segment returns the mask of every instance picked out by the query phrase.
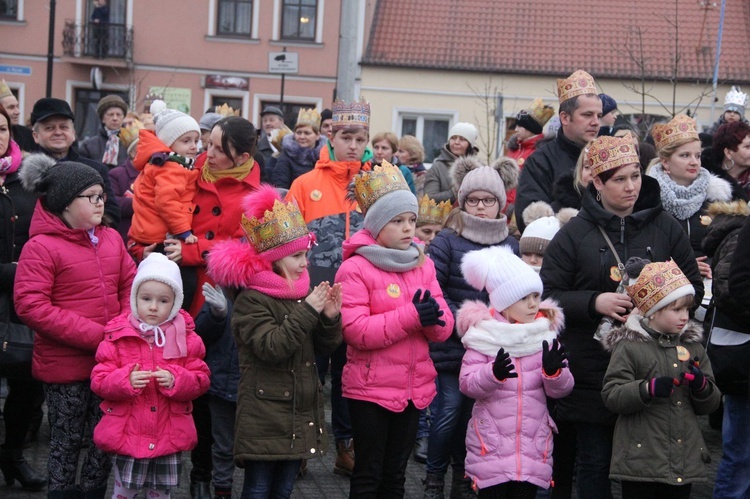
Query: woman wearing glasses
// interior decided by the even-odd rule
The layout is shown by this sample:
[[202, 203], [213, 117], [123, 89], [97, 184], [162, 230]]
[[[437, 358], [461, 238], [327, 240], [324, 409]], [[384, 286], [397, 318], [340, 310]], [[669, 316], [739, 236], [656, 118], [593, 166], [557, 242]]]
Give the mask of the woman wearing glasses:
[[[427, 252], [435, 264], [437, 279], [447, 303], [454, 315], [465, 300], [480, 300], [488, 305], [489, 297], [485, 291], [478, 291], [465, 281], [461, 272], [461, 260], [466, 253], [495, 245], [507, 246], [518, 255], [518, 241], [509, 234], [506, 216], [502, 213], [507, 197], [506, 191], [516, 187], [519, 169], [514, 160], [507, 158], [498, 159], [491, 167], [482, 165], [474, 156], [457, 159], [452, 168], [453, 192], [459, 205], [448, 216], [443, 230], [433, 239]], [[430, 343], [430, 354], [438, 374], [436, 381], [438, 394], [433, 404], [436, 410], [429, 437], [426, 468], [425, 497], [442, 497], [444, 477], [450, 464], [454, 467], [450, 498], [474, 498], [470, 481], [464, 478], [464, 462], [466, 455], [464, 439], [474, 402], [459, 392], [459, 372], [465, 350], [455, 330], [444, 343]]]
[[90, 391], [90, 375], [95, 363], [95, 352], [104, 335], [104, 325], [130, 306], [130, 289], [135, 273], [135, 266], [117, 230], [101, 225], [105, 207], [104, 181], [96, 170], [84, 164], [70, 161], [58, 162], [44, 154], [33, 154], [24, 159], [19, 173], [23, 187], [39, 196], [29, 230], [30, 239], [24, 246], [18, 261], [14, 291], [16, 312], [21, 320], [36, 332], [32, 365], [33, 376], [44, 383], [46, 401], [48, 406], [51, 437], [48, 464], [48, 497], [65, 498], [81, 497], [104, 498], [111, 465], [111, 458], [92, 445], [86, 451], [79, 479], [76, 479], [79, 456], [84, 440], [84, 428], [90, 433], [101, 417], [100, 399]]

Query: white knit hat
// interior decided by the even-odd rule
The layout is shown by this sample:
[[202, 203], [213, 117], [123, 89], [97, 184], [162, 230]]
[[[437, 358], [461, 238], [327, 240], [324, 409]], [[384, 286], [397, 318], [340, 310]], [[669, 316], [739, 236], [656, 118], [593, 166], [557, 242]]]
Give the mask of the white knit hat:
[[499, 313], [505, 310], [510, 306], [530, 294], [535, 292], [541, 294], [543, 290], [542, 282], [538, 274], [528, 265], [519, 258], [508, 248], [504, 246], [493, 246], [481, 250], [471, 251], [464, 256], [461, 264], [461, 268], [464, 278], [470, 285], [479, 290], [486, 289], [490, 296], [490, 302], [495, 311]]
[[472, 148], [476, 148], [476, 141], [478, 137], [478, 130], [473, 124], [465, 122], [458, 122], [449, 130], [448, 138], [455, 136], [459, 136], [465, 138], [470, 144]]
[[196, 131], [200, 137], [201, 131], [200, 126], [196, 120], [190, 116], [177, 110], [167, 109], [165, 101], [157, 100], [150, 105], [150, 111], [154, 118], [156, 136], [169, 147], [181, 136], [187, 132]]
[[177, 314], [182, 306], [184, 297], [181, 276], [179, 266], [164, 255], [160, 253], [152, 253], [139, 264], [136, 275], [132, 284], [130, 300], [132, 313], [135, 318], [139, 318], [137, 311], [137, 295], [138, 289], [143, 282], [153, 280], [167, 284], [171, 287], [175, 295], [174, 303], [167, 320], [172, 320]]
[[528, 225], [521, 236], [519, 243], [519, 251], [522, 253], [535, 253], [544, 255], [547, 247], [552, 239], [560, 228], [560, 222], [555, 216], [547, 216], [535, 220]]

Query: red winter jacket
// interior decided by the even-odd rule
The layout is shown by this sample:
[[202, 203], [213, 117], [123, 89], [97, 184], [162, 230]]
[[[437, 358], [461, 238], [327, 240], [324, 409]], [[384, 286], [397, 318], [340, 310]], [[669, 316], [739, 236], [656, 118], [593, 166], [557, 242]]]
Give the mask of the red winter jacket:
[[86, 230], [68, 228], [61, 219], [47, 211], [37, 202], [29, 231], [30, 239], [25, 245], [20, 256], [16, 273], [14, 294], [16, 311], [20, 319], [36, 332], [33, 355], [32, 371], [35, 378], [48, 383], [67, 383], [88, 380], [95, 363], [94, 354], [103, 337], [105, 324], [123, 311], [130, 309], [130, 291], [136, 268], [116, 230], [99, 225], [93, 232], [100, 242], [94, 247]]
[[[437, 281], [433, 262], [427, 257], [422, 265], [403, 273], [383, 271], [355, 252], [358, 247], [378, 244], [367, 229], [362, 229], [343, 244], [344, 261], [336, 275], [336, 282], [341, 282], [344, 290], [341, 309], [344, 341], [347, 345], [347, 360], [342, 377], [343, 393], [345, 397], [377, 403], [390, 411], [402, 412], [410, 399], [419, 410], [428, 406], [436, 394], [435, 378], [437, 374], [429, 355], [428, 341], [440, 342], [446, 340], [452, 333], [454, 322], [452, 314], [444, 299]], [[444, 312], [445, 326], [422, 327], [412, 299], [418, 289], [429, 290]]]
[[[99, 405], [105, 414], [94, 430], [94, 443], [103, 451], [139, 458], [154, 458], [192, 449], [197, 444], [197, 435], [192, 416], [192, 401], [208, 390], [210, 372], [204, 361], [205, 350], [202, 340], [195, 334], [193, 319], [183, 309], [180, 313], [185, 322], [187, 337], [187, 357], [167, 360], [163, 358], [163, 348], [148, 344], [132, 326], [128, 318], [130, 312], [121, 314], [107, 325], [104, 339], [96, 353], [97, 364], [91, 374], [91, 390], [105, 400]], [[144, 389], [133, 389], [128, 377], [138, 363], [140, 370], [156, 370], [157, 366], [174, 374], [174, 386], [168, 389], [160, 387], [154, 379]]]

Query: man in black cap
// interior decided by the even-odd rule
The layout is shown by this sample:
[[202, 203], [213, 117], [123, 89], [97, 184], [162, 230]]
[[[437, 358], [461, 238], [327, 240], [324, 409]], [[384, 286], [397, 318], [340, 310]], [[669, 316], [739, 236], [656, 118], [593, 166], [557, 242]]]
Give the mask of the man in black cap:
[[262, 131], [259, 138], [258, 145], [258, 152], [262, 154], [264, 161], [264, 165], [269, 165], [273, 154], [276, 151], [270, 141], [270, 136], [273, 130], [278, 129], [284, 126], [284, 115], [281, 109], [275, 106], [266, 106], [261, 113], [261, 127]]
[[86, 165], [96, 170], [101, 176], [104, 181], [104, 191], [107, 196], [105, 203], [105, 214], [108, 219], [108, 225], [117, 227], [120, 219], [120, 211], [111, 184], [107, 167], [96, 161], [81, 157], [74, 146], [76, 139], [74, 125], [74, 115], [68, 103], [64, 100], [53, 98], [42, 98], [35, 103], [31, 115], [31, 122], [34, 140], [42, 152], [59, 161], [75, 161]]

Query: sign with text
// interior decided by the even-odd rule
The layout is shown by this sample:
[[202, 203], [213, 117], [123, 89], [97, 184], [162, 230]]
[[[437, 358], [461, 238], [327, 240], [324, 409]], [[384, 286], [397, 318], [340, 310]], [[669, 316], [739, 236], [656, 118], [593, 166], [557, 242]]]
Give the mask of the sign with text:
[[298, 73], [298, 53], [292, 52], [269, 52], [269, 73], [282, 74], [294, 74]]

